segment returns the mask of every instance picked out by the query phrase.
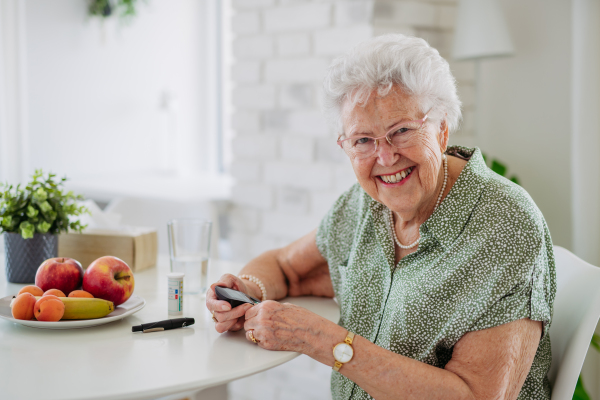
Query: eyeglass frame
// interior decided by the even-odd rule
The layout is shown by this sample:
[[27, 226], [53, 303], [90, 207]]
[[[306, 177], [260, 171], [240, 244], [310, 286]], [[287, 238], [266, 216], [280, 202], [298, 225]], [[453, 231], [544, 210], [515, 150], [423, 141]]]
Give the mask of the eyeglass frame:
[[[399, 148], [392, 144], [390, 134], [396, 130], [400, 126], [405, 124], [416, 123], [420, 124], [418, 129], [421, 129], [428, 118], [429, 113], [434, 109], [432, 107], [421, 119], [401, 122], [393, 126], [385, 135], [378, 137], [374, 138], [366, 135], [364, 136], [360, 136], [359, 139], [364, 137], [375, 140], [375, 148], [372, 154], [370, 154], [363, 158], [367, 158], [371, 156], [377, 152], [378, 146], [381, 139], [385, 138], [389, 145], [395, 148]], [[337, 143], [344, 151], [343, 142], [357, 137], [349, 137], [341, 140], [338, 137]]]

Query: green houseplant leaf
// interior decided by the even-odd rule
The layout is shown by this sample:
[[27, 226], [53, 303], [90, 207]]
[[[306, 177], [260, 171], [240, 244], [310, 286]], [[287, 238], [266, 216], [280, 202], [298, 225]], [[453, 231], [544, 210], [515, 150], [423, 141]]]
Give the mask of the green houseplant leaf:
[[585, 389], [583, 385], [583, 383], [581, 375], [580, 375], [577, 382], [573, 397], [572, 399], [575, 400], [591, 400], [590, 396], [589, 395]]
[[56, 179], [56, 175], [51, 173], [44, 176], [43, 170], [36, 170], [29, 183], [24, 186], [18, 185], [0, 184], [0, 233], [8, 232], [21, 234], [24, 239], [32, 238], [35, 233], [45, 233], [56, 234], [73, 230], [81, 232], [85, 228], [76, 217], [89, 213], [86, 207], [77, 205], [77, 200], [83, 200], [83, 197], [72, 192], [65, 192], [62, 187], [67, 178]]
[[[592, 400], [584, 387], [581, 375], [580, 375], [577, 382], [572, 400]], [[593, 334], [590, 345], [600, 352], [600, 335]]]
[[[507, 173], [508, 169], [505, 164], [496, 159], [490, 159], [486, 154], [482, 153], [482, 156], [486, 164], [489, 165], [490, 169], [500, 175], [508, 178]], [[520, 185], [518, 178], [514, 175], [508, 179], [512, 182]], [[491, 161], [491, 165], [489, 164]]]

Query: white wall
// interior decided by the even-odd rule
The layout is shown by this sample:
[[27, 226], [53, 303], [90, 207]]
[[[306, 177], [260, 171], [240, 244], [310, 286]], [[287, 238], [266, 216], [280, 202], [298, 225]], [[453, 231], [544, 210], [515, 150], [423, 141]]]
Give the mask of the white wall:
[[481, 67], [481, 91], [480, 114], [482, 130], [479, 137], [481, 146], [489, 155], [506, 163], [510, 173], [515, 173], [541, 210], [548, 223], [554, 243], [572, 250], [571, 201], [572, 192], [571, 169], [571, 51], [571, 2], [560, 0], [502, 0], [501, 3], [516, 50], [516, 55], [512, 57], [483, 61]]
[[129, 24], [120, 24], [114, 18], [104, 24], [87, 16], [87, 2], [79, 0], [25, 0], [27, 117], [30, 146], [30, 170], [37, 167], [74, 177], [113, 172], [158, 170], [164, 164], [166, 115], [164, 101], [165, 96], [172, 98], [171, 107], [176, 111], [177, 159], [179, 170], [191, 172], [202, 170], [206, 155], [203, 151], [209, 139], [201, 118], [203, 86], [202, 3], [195, 0], [156, 0], [138, 3], [139, 13]]

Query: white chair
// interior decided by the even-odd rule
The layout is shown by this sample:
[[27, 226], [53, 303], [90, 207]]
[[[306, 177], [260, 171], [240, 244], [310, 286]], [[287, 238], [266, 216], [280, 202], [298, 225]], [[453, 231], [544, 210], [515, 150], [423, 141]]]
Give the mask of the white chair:
[[558, 246], [554, 246], [556, 265], [556, 271], [557, 291], [554, 306], [554, 314], [550, 332], [552, 351], [552, 364], [548, 376], [553, 389], [552, 400], [571, 400], [593, 334], [600, 316], [600, 269], [582, 260], [567, 250]]

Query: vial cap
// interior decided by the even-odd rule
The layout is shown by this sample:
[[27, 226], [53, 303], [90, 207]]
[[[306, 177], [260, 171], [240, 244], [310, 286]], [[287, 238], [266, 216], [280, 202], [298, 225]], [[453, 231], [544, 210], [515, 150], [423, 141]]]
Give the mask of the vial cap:
[[185, 274], [182, 272], [174, 272], [167, 274], [167, 277], [170, 278], [179, 279], [184, 278]]

